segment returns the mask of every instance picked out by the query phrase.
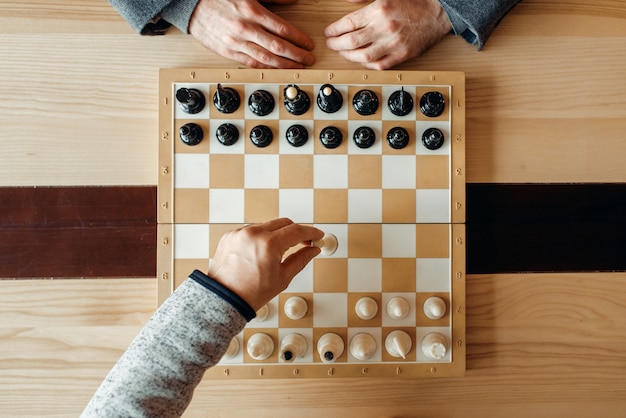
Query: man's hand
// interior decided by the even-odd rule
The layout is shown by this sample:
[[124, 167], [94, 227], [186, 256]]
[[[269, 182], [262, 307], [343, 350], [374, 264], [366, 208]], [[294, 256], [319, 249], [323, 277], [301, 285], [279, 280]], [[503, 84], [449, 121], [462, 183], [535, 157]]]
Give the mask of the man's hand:
[[[322, 239], [324, 233], [317, 228], [296, 224], [284, 217], [261, 224], [249, 225], [226, 234], [221, 238], [209, 268], [208, 275], [234, 292], [249, 304], [253, 309], [257, 310], [288, 286], [292, 279], [316, 256], [320, 253], [320, 249], [310, 245], [311, 241]], [[282, 260], [285, 252], [298, 244], [305, 245]]]
[[[349, 14], [328, 26], [325, 30], [327, 48], [337, 51], [348, 60], [359, 63], [370, 69], [381, 70], [386, 69], [423, 53], [438, 42], [451, 31], [451, 24], [438, 0], [377, 0], [359, 10]], [[365, 0], [348, 0], [354, 2], [360, 2]]]
[[[310, 52], [314, 46], [313, 40], [293, 25], [272, 13], [255, 0], [200, 0], [193, 13], [189, 25], [189, 32], [204, 46], [225, 57], [253, 68], [301, 68], [312, 65], [315, 61], [315, 56]], [[291, 4], [296, 0], [270, 0], [275, 4]]]

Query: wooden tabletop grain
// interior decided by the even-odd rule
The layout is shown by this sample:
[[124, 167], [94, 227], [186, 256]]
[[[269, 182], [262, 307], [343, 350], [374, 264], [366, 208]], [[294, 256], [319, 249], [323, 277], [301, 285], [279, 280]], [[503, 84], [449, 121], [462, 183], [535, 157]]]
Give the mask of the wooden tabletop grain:
[[[467, 277], [467, 376], [462, 378], [426, 380], [383, 380], [377, 379], [202, 382], [186, 416], [229, 417], [432, 417], [624, 416], [626, 399], [626, 273], [565, 273], [543, 274], [493, 274]], [[143, 186], [156, 184], [158, 68], [167, 67], [232, 67], [237, 65], [213, 54], [174, 30], [164, 37], [138, 37], [104, 0], [58, 0], [45, 2], [0, 0], [0, 186]], [[626, 183], [626, 4], [621, 0], [580, 1], [525, 0], [504, 19], [481, 53], [452, 35], [423, 56], [399, 66], [410, 70], [465, 71], [467, 91], [467, 181], [473, 183]], [[1, 280], [0, 288], [0, 416], [77, 416], [115, 361], [155, 308], [156, 280], [152, 278], [90, 280]], [[324, 48], [323, 27], [359, 5], [337, 0], [302, 0], [275, 10], [301, 27], [316, 40], [317, 68], [347, 69], [360, 68]]]

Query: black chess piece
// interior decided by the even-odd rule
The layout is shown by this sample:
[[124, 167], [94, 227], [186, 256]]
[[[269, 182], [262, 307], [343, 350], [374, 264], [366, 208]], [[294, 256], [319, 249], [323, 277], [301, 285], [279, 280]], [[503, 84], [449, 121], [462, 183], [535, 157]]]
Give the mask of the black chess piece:
[[405, 128], [401, 127], [392, 127], [388, 132], [386, 138], [389, 145], [394, 149], [403, 149], [408, 145], [410, 137], [408, 132]]
[[444, 134], [439, 129], [435, 128], [429, 128], [423, 133], [422, 138], [422, 142], [425, 147], [430, 150], [437, 150], [443, 145], [444, 141]]
[[412, 98], [410, 94], [405, 91], [402, 87], [401, 90], [396, 91], [391, 94], [388, 100], [388, 107], [391, 112], [392, 113], [397, 116], [405, 116], [411, 112], [413, 108], [414, 103]]
[[218, 82], [216, 92], [214, 93], [213, 100], [216, 109], [222, 113], [229, 114], [235, 112], [239, 108], [240, 104], [240, 96], [238, 92], [233, 88], [229, 87], [224, 87]]
[[201, 127], [195, 123], [187, 123], [179, 128], [179, 136], [182, 142], [190, 146], [194, 146], [198, 144], [202, 141], [203, 137], [203, 131]]
[[236, 143], [239, 137], [239, 132], [238, 128], [234, 125], [230, 123], [224, 123], [219, 126], [216, 130], [216, 136], [219, 142], [224, 145], [228, 146], [232, 145]]
[[375, 142], [375, 133], [373, 129], [367, 126], [363, 126], [356, 129], [353, 135], [353, 139], [356, 145], [360, 148], [368, 148], [372, 146]]
[[292, 146], [297, 147], [303, 146], [307, 142], [308, 138], [308, 132], [304, 125], [296, 124], [289, 127], [286, 132], [286, 139]]
[[428, 117], [436, 117], [440, 116], [443, 112], [445, 108], [445, 101], [444, 97], [441, 93], [436, 91], [431, 91], [433, 92], [428, 92], [423, 95], [420, 100], [420, 109], [423, 114]]
[[250, 139], [253, 144], [260, 148], [268, 147], [266, 146], [270, 145], [273, 139], [273, 134], [270, 128], [264, 125], [258, 125], [253, 127], [250, 133]]
[[202, 111], [205, 105], [205, 99], [204, 95], [200, 90], [192, 88], [181, 88], [176, 91], [175, 97], [178, 102], [180, 107], [185, 113], [192, 114], [196, 114]]
[[288, 112], [294, 115], [301, 115], [307, 112], [310, 107], [310, 100], [308, 95], [305, 91], [301, 90], [298, 86], [293, 84], [289, 84], [284, 88], [283, 93], [283, 102], [285, 107]]
[[322, 129], [320, 133], [320, 140], [324, 147], [331, 149], [337, 148], [341, 143], [343, 139], [343, 136], [340, 130], [336, 127], [332, 126], [329, 126]]
[[255, 115], [260, 116], [265, 116], [269, 114], [273, 111], [275, 104], [274, 98], [269, 91], [263, 90], [256, 90], [249, 96], [248, 103], [249, 108]]
[[358, 91], [353, 98], [353, 106], [356, 112], [361, 115], [366, 116], [375, 114], [378, 108], [379, 100], [375, 92], [367, 89]]
[[320, 90], [317, 96], [317, 102], [318, 106], [323, 112], [328, 113], [335, 113], [342, 107], [343, 103], [343, 98], [341, 92], [332, 85], [330, 84], [325, 84], [320, 87]]

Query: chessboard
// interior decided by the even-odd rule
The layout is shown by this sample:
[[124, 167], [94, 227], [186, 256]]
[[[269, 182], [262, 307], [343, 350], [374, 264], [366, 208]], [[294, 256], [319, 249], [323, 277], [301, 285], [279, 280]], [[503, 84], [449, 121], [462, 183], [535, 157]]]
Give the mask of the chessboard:
[[318, 256], [294, 279], [288, 288], [266, 305], [232, 342], [226, 355], [207, 375], [224, 378], [350, 377], [367, 376], [430, 377], [464, 375], [465, 367], [465, 102], [464, 74], [455, 72], [213, 69], [163, 69], [160, 73], [159, 104], [158, 256], [159, 302], [163, 301], [195, 269], [206, 271], [221, 235], [235, 228], [280, 217], [316, 226], [337, 240], [336, 251]]

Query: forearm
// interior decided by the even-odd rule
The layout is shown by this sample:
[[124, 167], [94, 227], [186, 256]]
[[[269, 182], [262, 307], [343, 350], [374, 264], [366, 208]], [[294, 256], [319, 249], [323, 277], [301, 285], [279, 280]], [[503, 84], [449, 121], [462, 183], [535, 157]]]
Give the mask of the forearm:
[[231, 339], [243, 329], [247, 320], [233, 304], [194, 280], [188, 278], [155, 313], [111, 371], [82, 414], [86, 417], [104, 416], [163, 417], [180, 416], [189, 404], [194, 390], [206, 370], [218, 362], [226, 350]]
[[441, 5], [448, 15], [453, 27], [454, 33], [462, 37], [472, 44], [476, 44], [478, 49], [480, 50], [498, 24], [515, 5], [522, 0], [483, 0], [479, 1], [475, 0], [471, 1], [467, 0], [440, 0]]
[[199, 0], [155, 0], [147, 2], [142, 0], [107, 0], [131, 26], [137, 32], [143, 34], [162, 34], [168, 25], [163, 23], [165, 22], [175, 26], [183, 32], [188, 33], [189, 22], [192, 14]]

